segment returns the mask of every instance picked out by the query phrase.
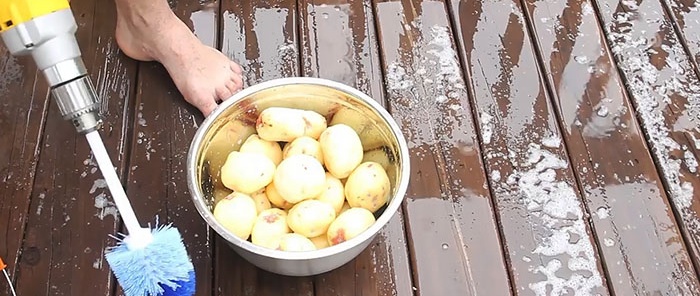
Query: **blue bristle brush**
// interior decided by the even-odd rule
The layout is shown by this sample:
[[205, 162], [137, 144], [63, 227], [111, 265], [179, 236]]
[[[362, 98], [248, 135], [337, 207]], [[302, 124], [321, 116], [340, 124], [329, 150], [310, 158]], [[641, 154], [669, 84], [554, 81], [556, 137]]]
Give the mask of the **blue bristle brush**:
[[113, 237], [118, 240], [117, 245], [107, 250], [105, 257], [110, 267], [126, 296], [192, 296], [195, 291], [195, 275], [194, 268], [178, 230], [170, 225], [159, 226], [157, 222], [154, 228], [142, 228], [138, 221], [116, 173], [98, 132], [94, 131], [86, 135], [96, 160], [108, 186], [121, 217], [128, 231], [128, 235], [119, 234], [122, 238]]

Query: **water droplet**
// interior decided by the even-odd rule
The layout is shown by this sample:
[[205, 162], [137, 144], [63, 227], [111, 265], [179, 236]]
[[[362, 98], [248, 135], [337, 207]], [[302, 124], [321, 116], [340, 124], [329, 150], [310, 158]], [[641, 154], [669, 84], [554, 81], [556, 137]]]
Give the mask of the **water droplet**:
[[574, 59], [577, 63], [581, 64], [585, 64], [589, 62], [589, 61], [588, 57], [584, 56], [575, 56]]
[[339, 6], [335, 6], [335, 10], [338, 11], [342, 10], [341, 9]]
[[597, 215], [598, 215], [599, 219], [607, 219], [605, 218], [609, 217], [609, 208], [605, 206], [601, 206], [603, 207], [599, 207], [596, 211]]
[[443, 243], [442, 245], [442, 249], [445, 250], [449, 248], [449, 245], [447, 243]]
[[532, 260], [531, 258], [527, 256], [523, 256], [522, 259], [524, 262], [531, 262]]
[[322, 13], [322, 18], [327, 19], [329, 18], [329, 14], [327, 13]]
[[615, 245], [615, 241], [609, 238], [605, 238], [604, 240], [604, 244], [608, 247], [611, 247]]
[[606, 117], [607, 116], [609, 112], [607, 107], [603, 106], [600, 106], [597, 111], [598, 116], [602, 117]]

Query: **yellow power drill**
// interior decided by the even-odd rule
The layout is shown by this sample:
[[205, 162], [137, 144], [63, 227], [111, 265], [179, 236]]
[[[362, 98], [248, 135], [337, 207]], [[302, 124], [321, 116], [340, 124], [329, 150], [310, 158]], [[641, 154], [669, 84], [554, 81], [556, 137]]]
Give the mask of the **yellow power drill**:
[[44, 75], [51, 88], [51, 93], [64, 119], [72, 121], [78, 133], [84, 134], [99, 129], [102, 123], [101, 116], [99, 112], [100, 102], [90, 78], [87, 73], [75, 35], [77, 24], [69, 4], [68, 0], [0, 0], [0, 36], [11, 54], [18, 56], [31, 55], [38, 68]]

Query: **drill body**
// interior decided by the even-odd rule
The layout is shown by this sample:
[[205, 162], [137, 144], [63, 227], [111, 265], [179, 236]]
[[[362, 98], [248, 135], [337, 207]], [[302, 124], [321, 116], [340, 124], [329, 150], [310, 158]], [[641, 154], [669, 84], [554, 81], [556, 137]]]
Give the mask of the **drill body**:
[[102, 122], [99, 114], [100, 102], [86, 69], [75, 35], [77, 24], [69, 5], [68, 0], [3, 0], [0, 4], [0, 36], [11, 54], [17, 56], [31, 56], [39, 69], [51, 87], [51, 93], [64, 119], [72, 122], [78, 133], [84, 134], [99, 129]]

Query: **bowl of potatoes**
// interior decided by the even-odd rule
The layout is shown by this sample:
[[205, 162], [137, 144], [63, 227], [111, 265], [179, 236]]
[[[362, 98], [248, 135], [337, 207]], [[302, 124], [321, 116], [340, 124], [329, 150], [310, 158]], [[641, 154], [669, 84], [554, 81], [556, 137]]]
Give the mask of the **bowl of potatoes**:
[[324, 79], [295, 77], [271, 80], [246, 88], [221, 104], [198, 128], [188, 153], [187, 168], [188, 187], [195, 205], [202, 218], [243, 258], [260, 268], [278, 274], [293, 276], [317, 275], [337, 268], [351, 261], [365, 249], [400, 208], [408, 186], [410, 167], [407, 144], [397, 124], [383, 107], [363, 92], [344, 84]]

